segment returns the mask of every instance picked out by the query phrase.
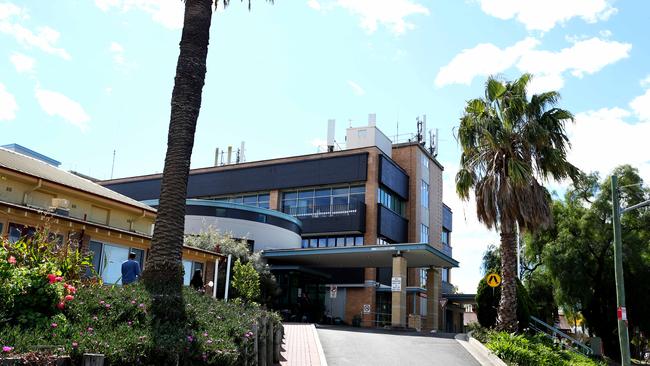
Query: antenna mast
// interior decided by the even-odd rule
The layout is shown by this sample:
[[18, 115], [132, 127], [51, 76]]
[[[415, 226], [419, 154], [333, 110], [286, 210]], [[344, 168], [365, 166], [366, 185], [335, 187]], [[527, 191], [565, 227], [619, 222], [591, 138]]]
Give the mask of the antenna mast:
[[110, 179], [113, 179], [114, 169], [115, 163], [116, 151], [114, 148], [113, 155], [111, 171]]

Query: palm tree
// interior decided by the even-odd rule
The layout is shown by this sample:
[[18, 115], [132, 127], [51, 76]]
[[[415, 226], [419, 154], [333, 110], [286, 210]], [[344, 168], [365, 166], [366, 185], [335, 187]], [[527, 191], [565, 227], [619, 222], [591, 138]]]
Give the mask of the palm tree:
[[[152, 310], [156, 318], [162, 323], [184, 320], [184, 306], [182, 297], [183, 269], [181, 259], [182, 255], [185, 205], [188, 178], [196, 125], [201, 105], [202, 93], [206, 71], [206, 66], [212, 11], [212, 6], [218, 6], [219, 0], [185, 0], [184, 22], [171, 102], [171, 115], [169, 127], [167, 147], [157, 217], [146, 269], [143, 274], [143, 280], [153, 299]], [[230, 0], [222, 0], [223, 6], [227, 6]], [[248, 4], [250, 10], [250, 0]]]
[[456, 176], [456, 192], [462, 199], [468, 200], [472, 188], [476, 199], [478, 219], [489, 228], [494, 228], [500, 231], [501, 267], [503, 277], [497, 327], [502, 330], [517, 331], [516, 303], [516, 230], [533, 231], [551, 226], [550, 193], [539, 183], [550, 178], [558, 180], [577, 177], [580, 171], [566, 160], [566, 154], [570, 144], [564, 128], [564, 122], [574, 120], [571, 112], [555, 107], [561, 97], [554, 91], [534, 95], [528, 100], [525, 89], [533, 76], [525, 73], [518, 80], [503, 82], [494, 77], [487, 78], [484, 97], [468, 101], [458, 129], [458, 140], [462, 149], [460, 168]]

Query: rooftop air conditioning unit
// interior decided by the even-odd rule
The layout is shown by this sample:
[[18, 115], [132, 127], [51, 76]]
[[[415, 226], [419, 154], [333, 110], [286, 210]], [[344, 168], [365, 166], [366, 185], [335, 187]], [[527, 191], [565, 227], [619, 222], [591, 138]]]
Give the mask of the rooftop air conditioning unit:
[[69, 210], [70, 204], [69, 200], [60, 198], [52, 198], [51, 202], [50, 211], [58, 215], [65, 216], [69, 216]]

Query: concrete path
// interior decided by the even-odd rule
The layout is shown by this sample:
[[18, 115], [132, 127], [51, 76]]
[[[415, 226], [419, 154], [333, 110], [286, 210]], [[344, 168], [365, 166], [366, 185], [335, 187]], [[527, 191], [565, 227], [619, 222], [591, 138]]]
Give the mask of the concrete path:
[[283, 349], [281, 353], [280, 366], [327, 366], [327, 362], [321, 362], [322, 352], [316, 331], [313, 324], [297, 323], [284, 323], [285, 334], [284, 338]]
[[454, 338], [442, 338], [408, 332], [389, 332], [381, 330], [363, 330], [356, 328], [319, 327], [317, 330], [327, 362], [329, 366], [397, 366], [420, 365], [443, 366], [481, 366]]

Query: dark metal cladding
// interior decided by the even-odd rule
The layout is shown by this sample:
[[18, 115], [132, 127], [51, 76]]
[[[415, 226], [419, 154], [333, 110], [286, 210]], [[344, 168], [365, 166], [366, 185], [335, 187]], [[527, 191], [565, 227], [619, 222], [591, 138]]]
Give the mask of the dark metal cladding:
[[388, 158], [382, 155], [380, 159], [379, 179], [380, 183], [395, 193], [403, 199], [408, 201], [408, 196], [409, 178], [405, 171]]
[[378, 233], [379, 235], [389, 239], [394, 242], [399, 243], [403, 243], [408, 241], [408, 220], [402, 217], [380, 204], [378, 204]]

